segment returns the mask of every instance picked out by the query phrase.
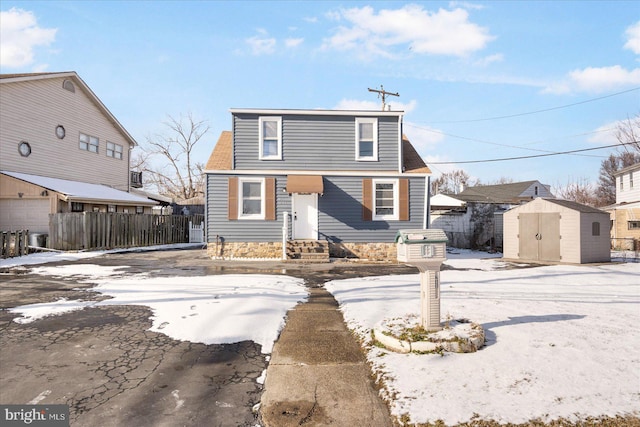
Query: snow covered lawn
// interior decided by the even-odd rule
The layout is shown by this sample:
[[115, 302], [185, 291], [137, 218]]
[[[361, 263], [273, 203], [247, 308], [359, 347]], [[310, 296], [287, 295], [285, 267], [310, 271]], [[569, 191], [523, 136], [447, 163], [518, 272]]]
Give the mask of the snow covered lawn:
[[[506, 264], [496, 259], [478, 259], [479, 253], [463, 252], [450, 256], [446, 263], [455, 269], [441, 271], [441, 317], [466, 318], [484, 325], [487, 335], [486, 347], [475, 353], [438, 355], [398, 354], [372, 346], [368, 350], [368, 358], [384, 382], [394, 416], [408, 415], [412, 423], [444, 421], [448, 425], [470, 421], [473, 417], [505, 423], [523, 423], [536, 418], [547, 422], [561, 417], [575, 422], [590, 416], [640, 415], [640, 264], [614, 264], [595, 266], [552, 266], [516, 269], [505, 269]], [[333, 281], [325, 285], [339, 302], [348, 325], [369, 342], [371, 329], [384, 319], [419, 313], [419, 274], [412, 275], [375, 277]]]
[[56, 302], [27, 305], [10, 309], [22, 316], [14, 320], [23, 324], [46, 316], [90, 307], [112, 305], [141, 305], [150, 307], [153, 312], [151, 330], [163, 333], [175, 339], [208, 344], [234, 343], [246, 340], [251, 340], [261, 345], [263, 353], [270, 353], [280, 331], [284, 325], [286, 312], [299, 302], [305, 300], [308, 294], [302, 280], [287, 276], [267, 275], [225, 275], [203, 276], [150, 277], [145, 274], [123, 274], [127, 267], [110, 267], [87, 264], [71, 264], [62, 266], [33, 268], [32, 273], [55, 276], [96, 284], [91, 290], [113, 298], [100, 301], [79, 301], [62, 299]]

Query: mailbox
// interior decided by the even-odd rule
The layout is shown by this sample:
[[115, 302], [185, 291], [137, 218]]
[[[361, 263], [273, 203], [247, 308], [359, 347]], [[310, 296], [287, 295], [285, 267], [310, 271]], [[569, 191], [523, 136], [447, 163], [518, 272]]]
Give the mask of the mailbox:
[[397, 260], [417, 267], [422, 271], [421, 265], [427, 266], [431, 265], [439, 267], [441, 263], [446, 260], [446, 244], [448, 239], [443, 230], [437, 229], [423, 229], [419, 230], [399, 230], [396, 236], [397, 250]]
[[397, 260], [416, 267], [420, 270], [421, 296], [421, 324], [428, 331], [434, 331], [442, 329], [440, 322], [440, 266], [446, 259], [446, 244], [448, 240], [443, 230], [437, 229], [423, 229], [419, 230], [399, 230], [396, 236], [397, 250]]

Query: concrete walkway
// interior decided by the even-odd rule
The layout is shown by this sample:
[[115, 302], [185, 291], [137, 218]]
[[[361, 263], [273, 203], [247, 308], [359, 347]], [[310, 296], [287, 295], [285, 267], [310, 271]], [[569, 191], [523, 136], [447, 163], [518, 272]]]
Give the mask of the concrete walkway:
[[323, 288], [311, 288], [308, 302], [300, 304], [288, 312], [286, 325], [274, 347], [265, 382], [265, 391], [261, 399], [261, 413], [265, 427], [312, 426], [360, 426], [391, 427], [392, 423], [386, 406], [372, 383], [370, 371], [359, 344], [345, 324], [337, 302], [332, 295]]

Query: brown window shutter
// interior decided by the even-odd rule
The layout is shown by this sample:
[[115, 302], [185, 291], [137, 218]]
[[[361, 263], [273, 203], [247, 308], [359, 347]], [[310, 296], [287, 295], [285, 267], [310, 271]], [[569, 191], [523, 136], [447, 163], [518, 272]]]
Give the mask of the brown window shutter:
[[372, 221], [372, 215], [373, 203], [374, 203], [372, 195], [372, 179], [363, 179], [362, 184], [362, 221]]
[[275, 178], [266, 178], [265, 181], [265, 220], [276, 220], [276, 197]]
[[228, 182], [228, 220], [238, 220], [238, 177], [229, 177]]
[[409, 179], [399, 179], [399, 221], [409, 221]]

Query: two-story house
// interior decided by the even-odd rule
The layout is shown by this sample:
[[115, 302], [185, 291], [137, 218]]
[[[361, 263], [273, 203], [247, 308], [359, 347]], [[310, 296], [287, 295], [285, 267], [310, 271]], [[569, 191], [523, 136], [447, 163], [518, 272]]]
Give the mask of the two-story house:
[[609, 212], [611, 220], [611, 231], [612, 245], [615, 249], [640, 250], [640, 163], [626, 167], [614, 173], [616, 181], [616, 203], [603, 209]]
[[0, 75], [0, 230], [28, 229], [32, 232], [48, 233], [49, 214], [63, 212], [101, 211], [108, 212], [150, 213], [156, 202], [129, 192], [131, 176], [139, 178], [138, 174], [131, 174], [129, 166], [130, 152], [137, 143], [94, 93], [75, 72], [8, 74]]
[[[403, 112], [391, 111], [231, 109], [232, 131], [223, 131], [205, 168], [207, 176], [206, 209], [208, 252], [213, 257], [236, 258], [285, 258], [285, 248], [291, 242], [321, 242], [320, 249], [335, 257], [349, 257], [373, 260], [396, 260], [395, 236], [399, 229], [426, 228], [429, 169], [408, 140], [403, 137]], [[298, 256], [289, 252], [289, 258]]]

